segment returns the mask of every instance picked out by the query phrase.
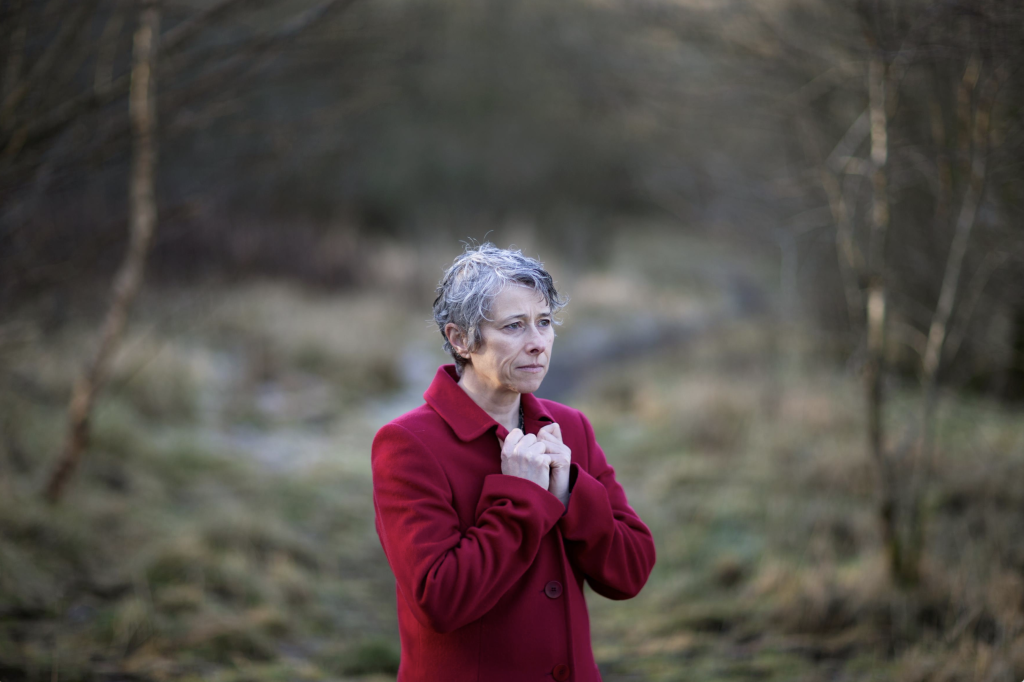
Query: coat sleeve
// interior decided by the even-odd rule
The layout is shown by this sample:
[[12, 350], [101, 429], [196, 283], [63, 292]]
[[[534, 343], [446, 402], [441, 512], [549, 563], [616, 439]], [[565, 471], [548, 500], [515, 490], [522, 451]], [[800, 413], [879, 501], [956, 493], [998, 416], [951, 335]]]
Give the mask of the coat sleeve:
[[524, 479], [500, 474], [486, 476], [475, 514], [475, 525], [462, 532], [447, 476], [429, 449], [408, 429], [393, 423], [381, 428], [372, 445], [373, 492], [377, 531], [400, 590], [419, 622], [440, 633], [450, 632], [476, 620], [493, 608], [504, 593], [524, 574], [537, 555], [543, 537], [554, 527], [565, 510], [561, 502], [544, 488]]
[[573, 485], [568, 508], [559, 523], [570, 559], [584, 573], [595, 592], [612, 599], [627, 599], [636, 595], [646, 582], [655, 562], [655, 549], [651, 532], [627, 502], [625, 494], [595, 437], [589, 421], [580, 413], [587, 446], [587, 470], [574, 463], [572, 467]]

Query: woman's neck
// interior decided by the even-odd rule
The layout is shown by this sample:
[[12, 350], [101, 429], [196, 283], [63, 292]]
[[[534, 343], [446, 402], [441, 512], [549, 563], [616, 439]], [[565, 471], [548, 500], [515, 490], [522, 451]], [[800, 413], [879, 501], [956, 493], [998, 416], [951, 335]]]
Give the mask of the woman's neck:
[[522, 396], [518, 393], [503, 387], [494, 387], [488, 386], [479, 380], [473, 372], [470, 365], [466, 365], [457, 384], [470, 396], [470, 398], [498, 423], [504, 426], [510, 431], [519, 427], [519, 411]]

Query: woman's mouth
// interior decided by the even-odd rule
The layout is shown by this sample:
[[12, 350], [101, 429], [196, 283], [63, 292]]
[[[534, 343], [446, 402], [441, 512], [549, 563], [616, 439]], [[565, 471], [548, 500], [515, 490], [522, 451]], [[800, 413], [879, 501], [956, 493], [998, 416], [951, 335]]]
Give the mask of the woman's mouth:
[[539, 373], [544, 371], [544, 366], [537, 364], [531, 364], [518, 367], [517, 369], [530, 373]]

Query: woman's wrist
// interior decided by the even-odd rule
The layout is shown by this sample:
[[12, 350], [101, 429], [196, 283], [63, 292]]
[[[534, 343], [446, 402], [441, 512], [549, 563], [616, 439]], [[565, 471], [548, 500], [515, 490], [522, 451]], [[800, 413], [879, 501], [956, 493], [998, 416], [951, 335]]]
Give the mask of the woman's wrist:
[[552, 471], [550, 482], [548, 490], [560, 500], [564, 506], [568, 506], [570, 492], [569, 487], [569, 480], [570, 478], [568, 469], [558, 469]]

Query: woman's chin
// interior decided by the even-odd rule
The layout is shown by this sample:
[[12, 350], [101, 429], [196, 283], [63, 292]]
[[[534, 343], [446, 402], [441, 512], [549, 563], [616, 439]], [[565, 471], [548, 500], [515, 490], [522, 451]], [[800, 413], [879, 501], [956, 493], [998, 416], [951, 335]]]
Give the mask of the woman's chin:
[[515, 383], [516, 391], [522, 394], [525, 393], [533, 393], [540, 389], [544, 376], [544, 374], [536, 377], [521, 378]]

